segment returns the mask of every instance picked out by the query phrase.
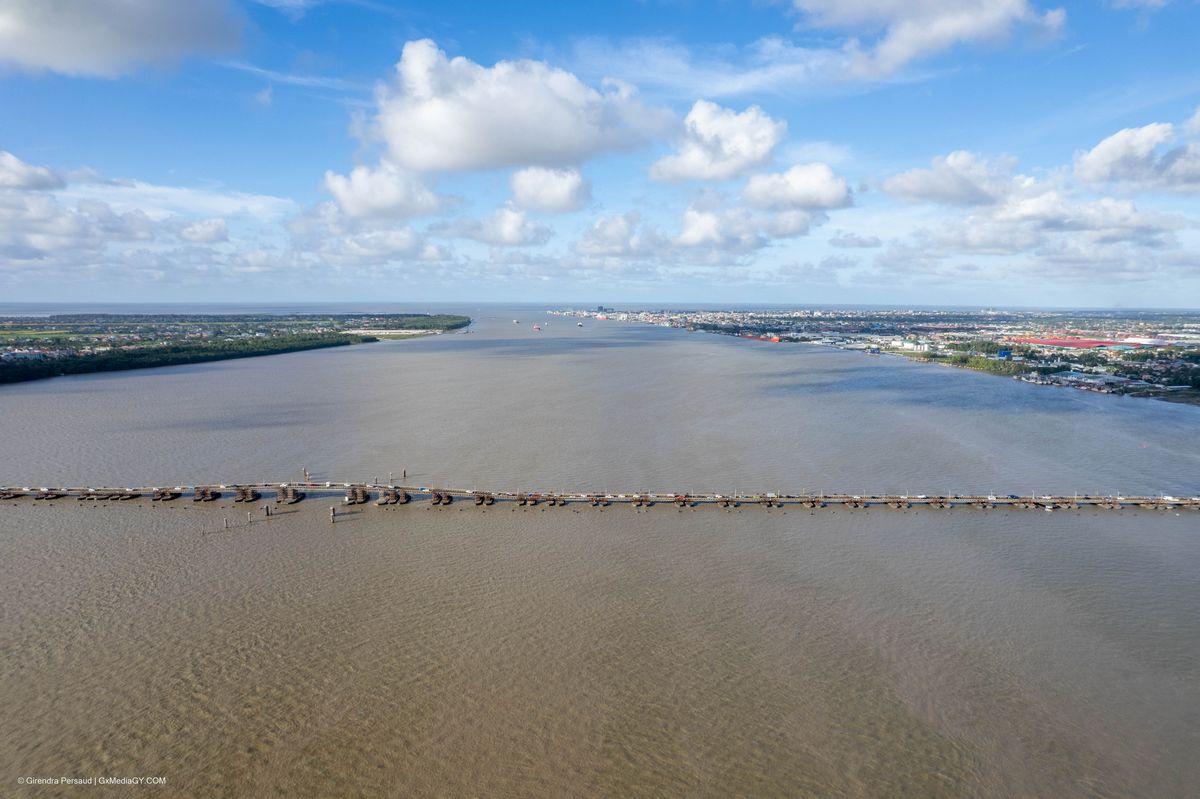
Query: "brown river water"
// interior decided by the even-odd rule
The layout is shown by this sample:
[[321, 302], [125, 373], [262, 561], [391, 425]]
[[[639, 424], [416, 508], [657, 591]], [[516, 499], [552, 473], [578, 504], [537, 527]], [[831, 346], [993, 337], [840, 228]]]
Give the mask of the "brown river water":
[[[1170, 512], [652, 508], [358, 507], [328, 522], [329, 500], [307, 500], [268, 520], [229, 502], [198, 504], [6, 502], [0, 506], [0, 796], [410, 796], [1190, 797], [1200, 780], [1200, 513]], [[478, 321], [470, 333], [187, 367], [60, 379], [0, 388], [0, 484], [175, 484], [297, 479], [304, 466], [319, 480], [408, 479], [409, 483], [503, 490], [1155, 493], [1200, 493], [1200, 409], [1033, 386], [979, 374], [805, 346], [773, 345], [620, 323], [576, 325], [526, 309], [465, 308]], [[167, 784], [140, 788], [18, 784], [20, 778], [165, 776]]]

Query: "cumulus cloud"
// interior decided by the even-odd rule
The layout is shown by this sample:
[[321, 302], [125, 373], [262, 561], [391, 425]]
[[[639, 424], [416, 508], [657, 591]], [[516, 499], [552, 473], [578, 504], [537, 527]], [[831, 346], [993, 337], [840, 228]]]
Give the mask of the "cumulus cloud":
[[643, 106], [629, 85], [610, 85], [598, 91], [569, 72], [535, 60], [501, 61], [489, 68], [462, 57], [449, 58], [431, 40], [406, 42], [396, 70], [396, 84], [380, 90], [375, 128], [388, 147], [390, 159], [399, 166], [417, 171], [462, 170], [535, 166], [558, 167], [576, 165], [600, 153], [640, 146], [662, 131], [671, 118], [665, 112]]
[[1184, 125], [1185, 131], [1192, 136], [1200, 136], [1200, 107], [1198, 107], [1193, 115]]
[[998, 222], [1031, 223], [1035, 229], [1047, 232], [1081, 231], [1093, 234], [1096, 239], [1112, 241], [1122, 240], [1135, 241], [1150, 245], [1162, 244], [1171, 231], [1182, 224], [1176, 217], [1140, 211], [1132, 201], [1108, 198], [1091, 201], [1071, 200], [1058, 191], [1050, 190], [1032, 196], [1015, 198], [995, 210], [992, 218]]
[[931, 168], [913, 169], [887, 178], [883, 185], [885, 191], [902, 199], [915, 202], [933, 202], [960, 205], [977, 205], [994, 203], [1006, 196], [1012, 188], [1014, 161], [1008, 158], [990, 160], [961, 150], [933, 158]]
[[750, 205], [757, 208], [792, 209], [836, 208], [851, 204], [851, 193], [844, 179], [835, 175], [828, 165], [821, 163], [794, 165], [784, 173], [753, 175], [742, 192], [743, 199]]
[[441, 236], [470, 239], [495, 246], [505, 247], [539, 245], [548, 241], [553, 232], [548, 227], [538, 222], [527, 219], [523, 211], [508, 207], [500, 207], [491, 216], [480, 219], [474, 218], [461, 218], [434, 226], [431, 230]]
[[[1016, 269], [1037, 269], [1042, 277], [1081, 278], [1100, 276], [1122, 280], [1140, 280], [1157, 269], [1182, 269], [1188, 259], [1175, 233], [1189, 224], [1179, 216], [1142, 211], [1131, 200], [1108, 198], [1080, 200], [1070, 196], [1062, 186], [1032, 181], [997, 203], [974, 206], [965, 216], [947, 219], [930, 229], [918, 229], [908, 241], [894, 241], [878, 260], [883, 267], [912, 274], [943, 275], [963, 266], [963, 258], [973, 259], [980, 277]], [[991, 270], [978, 265], [991, 263]]]
[[228, 228], [225, 220], [220, 218], [197, 220], [180, 228], [180, 237], [188, 241], [198, 243], [212, 243], [228, 241]]
[[673, 243], [683, 248], [707, 250], [714, 255], [724, 254], [744, 254], [768, 246], [774, 238], [790, 238], [808, 234], [812, 226], [826, 220], [824, 214], [795, 209], [766, 213], [756, 212], [742, 207], [722, 208], [702, 200], [689, 206], [683, 213], [679, 232]]
[[317, 250], [324, 260], [337, 265], [352, 265], [375, 264], [411, 261], [440, 261], [448, 257], [448, 251], [439, 246], [428, 243], [424, 237], [409, 226], [367, 230], [325, 238]]
[[808, 234], [812, 226], [818, 221], [824, 221], [824, 215], [815, 215], [805, 210], [788, 210], [767, 215], [761, 219], [760, 224], [764, 232], [775, 238], [788, 238]]
[[580, 255], [596, 257], [646, 257], [664, 252], [669, 245], [668, 238], [652, 225], [644, 224], [639, 213], [634, 210], [621, 214], [605, 215], [596, 219], [580, 240], [574, 243], [573, 250]]
[[1, 192], [0, 197], [0, 245], [10, 258], [22, 260], [39, 260], [60, 254], [97, 255], [103, 252], [109, 244], [151, 240], [156, 235], [156, 223], [142, 211], [119, 213], [106, 203], [94, 200], [82, 200], [75, 204], [64, 203], [50, 193]]
[[805, 15], [806, 22], [813, 27], [843, 30], [878, 37], [875, 41], [865, 46], [857, 39], [850, 39], [845, 48], [852, 57], [852, 73], [860, 77], [886, 77], [912, 62], [935, 55], [958, 45], [1000, 40], [1008, 36], [1015, 27], [1021, 26], [1046, 34], [1056, 34], [1066, 18], [1062, 8], [1040, 12], [1027, 0], [793, 0], [795, 7]]
[[578, 169], [551, 169], [540, 167], [530, 167], [516, 172], [511, 177], [511, 187], [514, 205], [522, 209], [552, 213], [560, 213], [578, 210], [591, 199], [591, 186], [582, 176]]
[[[234, 242], [232, 247], [213, 247], [230, 239], [227, 217], [255, 225], [254, 238], [260, 243], [285, 233], [277, 224], [297, 207], [289, 199], [214, 189], [156, 185], [138, 181], [108, 179], [88, 168], [67, 173], [0, 157], [0, 279], [18, 280], [40, 275], [49, 279], [71, 281], [93, 275], [107, 280], [119, 276], [186, 282], [199, 276], [265, 270], [268, 262], [250, 258], [244, 242]], [[276, 252], [275, 264], [285, 261], [293, 267], [303, 258], [292, 252], [285, 259]]]
[[31, 165], [23, 161], [8, 151], [0, 151], [0, 189], [37, 190], [44, 190], [62, 188], [65, 184], [63, 178], [51, 169], [44, 167]]
[[1141, 187], [1190, 191], [1200, 190], [1200, 143], [1193, 142], [1170, 149], [1165, 146], [1176, 139], [1175, 127], [1169, 123], [1153, 123], [1142, 127], [1124, 129], [1107, 137], [1090, 150], [1076, 155], [1075, 162], [1075, 175], [1083, 181], [1095, 184], [1117, 182], [1133, 184]]
[[0, 61], [33, 71], [52, 71], [68, 75], [114, 77], [145, 63], [168, 63], [190, 54], [227, 52], [239, 45], [240, 29], [226, 0], [6, 0], [0, 10]]
[[376, 169], [364, 166], [355, 167], [347, 177], [328, 170], [325, 174], [325, 186], [334, 197], [339, 207], [350, 217], [403, 217], [434, 213], [443, 208], [444, 200], [427, 187], [419, 177], [385, 160]]
[[1140, 178], [1148, 167], [1152, 166], [1155, 150], [1161, 145], [1171, 141], [1174, 137], [1174, 127], [1168, 123], [1154, 123], [1138, 128], [1124, 129], [1106, 138], [1089, 151], [1077, 155], [1075, 163], [1076, 175], [1084, 180], [1094, 182], [1135, 178]]
[[1142, 208], [1129, 197], [1094, 196], [1094, 189], [1106, 182], [1164, 180], [1171, 131], [1158, 127], [1128, 131], [1103, 146], [1077, 156], [1075, 178], [1091, 177], [1094, 181], [1082, 186], [1067, 170], [1053, 170], [1045, 180], [1018, 174], [1013, 159], [990, 159], [962, 152], [934, 160], [933, 169], [914, 170], [888, 180], [888, 189], [904, 198], [930, 200], [962, 206], [962, 215], [949, 215], [896, 236], [896, 224], [881, 220], [889, 231], [889, 243], [875, 260], [882, 279], [919, 277], [971, 282], [1005, 279], [1145, 281], [1178, 279], [1196, 274], [1200, 261], [1190, 253], [1188, 238], [1195, 223], [1180, 215]]
[[747, 251], [765, 246], [767, 240], [744, 209], [737, 209], [724, 211], [690, 206], [684, 211], [680, 230], [675, 242], [686, 247], [702, 247], [720, 250]]
[[677, 153], [662, 158], [651, 166], [651, 177], [660, 180], [690, 180], [727, 179], [739, 176], [767, 161], [776, 146], [786, 134], [787, 123], [772, 119], [755, 105], [739, 113], [704, 100], [697, 100], [684, 120], [684, 136]]
[[881, 239], [875, 236], [866, 235], [862, 235], [852, 232], [840, 231], [829, 239], [829, 244], [834, 247], [841, 248], [876, 248], [882, 245]]
[[722, 207], [720, 196], [709, 194], [699, 197], [682, 212], [678, 233], [669, 236], [653, 224], [644, 221], [637, 211], [599, 216], [572, 248], [577, 255], [611, 265], [634, 262], [678, 266], [682, 265], [715, 267], [743, 261], [750, 254], [771, 244], [772, 240], [806, 235], [814, 224], [824, 221], [824, 215], [801, 210], [764, 213], [741, 207]]

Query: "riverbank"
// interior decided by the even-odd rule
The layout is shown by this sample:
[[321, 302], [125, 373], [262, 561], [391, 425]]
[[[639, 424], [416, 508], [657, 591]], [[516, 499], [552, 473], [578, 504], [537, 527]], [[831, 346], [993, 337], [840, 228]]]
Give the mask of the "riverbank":
[[891, 354], [1010, 377], [1047, 376], [1046, 382], [1095, 392], [1164, 400], [1178, 404], [1200, 405], [1200, 315], [1194, 312], [1118, 315], [1059, 312], [814, 309], [785, 311], [602, 311], [563, 310], [550, 312], [557, 315], [641, 323], [773, 343], [807, 343], [872, 354]]
[[1024, 379], [1023, 382], [1060, 388], [1069, 388], [1111, 395], [1160, 400], [1176, 403], [1200, 406], [1200, 390], [1187, 387], [1175, 390], [1152, 387], [1125, 388], [1120, 386], [1098, 387], [1083, 383], [1072, 383], [1055, 379], [1055, 371], [1031, 366], [1009, 360], [991, 359], [978, 356], [962, 356], [956, 355], [941, 357], [927, 353], [920, 353], [889, 349], [881, 350], [880, 354], [899, 356], [915, 361], [971, 370], [991, 375], [1022, 379], [1024, 375], [1034, 374], [1042, 376], [1036, 381]]

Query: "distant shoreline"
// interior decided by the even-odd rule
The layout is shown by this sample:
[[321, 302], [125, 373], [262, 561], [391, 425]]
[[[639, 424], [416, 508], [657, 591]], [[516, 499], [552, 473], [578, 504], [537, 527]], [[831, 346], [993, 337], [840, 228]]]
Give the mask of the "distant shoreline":
[[[83, 320], [64, 321], [65, 317], [55, 319], [48, 330], [25, 329], [19, 325], [0, 331], [0, 342], [17, 339], [18, 345], [0, 357], [0, 385], [73, 375], [132, 370], [249, 358], [397, 339], [415, 338], [467, 327], [473, 321], [468, 317], [420, 317], [414, 321], [407, 317], [403, 322], [420, 321], [422, 326], [409, 328], [372, 325], [346, 329], [295, 329], [258, 328], [257, 335], [242, 329], [241, 335], [221, 334], [199, 338], [184, 334], [176, 326], [164, 333], [161, 328], [173, 325], [195, 325], [204, 320], [198, 317], [187, 319], [157, 315], [130, 317], [106, 315]], [[130, 325], [138, 329], [157, 328], [156, 340], [143, 345], [144, 338], [126, 347], [102, 341], [119, 337], [118, 330], [128, 337]], [[233, 317], [225, 324], [240, 325], [261, 325], [261, 320]], [[101, 350], [93, 346], [92, 341], [106, 344]], [[50, 347], [65, 346], [57, 351]]]
[[[898, 357], [913, 362], [957, 368], [998, 377], [1005, 377], [1018, 380], [1028, 372], [1043, 372], [1035, 367], [1023, 368], [1014, 368], [1017, 362], [992, 360], [957, 362], [949, 358], [929, 357], [928, 353], [912, 352], [895, 349], [883, 349], [873, 352], [814, 341], [773, 338], [765, 339], [760, 335], [750, 339], [756, 341], [768, 340], [772, 343], [804, 344], [850, 352], [866, 352], [873, 355]], [[1200, 390], [1188, 389], [1177, 391], [1160, 391], [1154, 394], [1154, 389], [1137, 391], [1115, 391], [1095, 392], [1114, 396], [1158, 400], [1179, 404], [1200, 406]], [[693, 332], [699, 332], [739, 339], [748, 338], [737, 331], [696, 327]], [[1085, 387], [1051, 382], [1050, 386], [1056, 388], [1075, 388], [1079, 390], [1092, 390]], [[635, 324], [649, 324], [636, 320], [629, 320]]]
[[338, 336], [314, 337], [312, 341], [262, 342], [253, 342], [254, 346], [241, 349], [215, 351], [198, 348], [183, 347], [176, 351], [147, 350], [115, 353], [101, 353], [54, 361], [36, 361], [25, 364], [7, 365], [0, 370], [0, 385], [24, 382], [63, 376], [134, 370], [249, 358], [379, 341], [373, 336]]

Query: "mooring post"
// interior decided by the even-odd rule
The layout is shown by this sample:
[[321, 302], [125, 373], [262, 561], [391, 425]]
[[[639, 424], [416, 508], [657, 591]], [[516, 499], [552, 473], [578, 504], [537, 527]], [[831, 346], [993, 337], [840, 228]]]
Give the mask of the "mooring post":
[[330, 513], [330, 522], [333, 523], [335, 522], [336, 512], [336, 507], [331, 505], [329, 509]]

